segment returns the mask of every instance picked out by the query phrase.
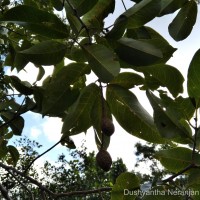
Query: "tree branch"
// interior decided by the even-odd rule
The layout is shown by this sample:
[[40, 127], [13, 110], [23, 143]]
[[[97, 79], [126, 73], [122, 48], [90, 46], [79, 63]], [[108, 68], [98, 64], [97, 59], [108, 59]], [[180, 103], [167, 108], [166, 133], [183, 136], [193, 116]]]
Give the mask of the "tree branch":
[[[45, 191], [48, 194], [57, 199], [62, 197], [66, 197], [78, 195], [81, 196], [79, 195], [95, 194], [93, 193], [106, 192], [110, 191], [113, 189], [110, 187], [105, 187], [97, 189], [81, 191], [76, 191], [64, 193], [54, 193], [44, 186], [43, 187], [42, 183], [41, 183], [34, 179], [26, 175], [22, 172], [10, 166], [8, 166], [0, 162], [0, 167], [1, 167], [6, 170], [9, 171], [11, 170], [12, 171], [31, 182], [33, 184], [37, 186], [38, 186], [41, 191]], [[3, 188], [3, 191], [6, 192], [5, 188]], [[9, 198], [7, 198], [7, 200], [12, 200]], [[1, 187], [0, 189], [1, 191]]]
[[9, 170], [7, 170], [9, 174], [11, 174], [16, 181], [24, 188], [27, 190], [30, 195], [31, 199], [32, 200], [34, 200], [34, 197], [32, 193], [26, 186], [27, 185], [25, 185], [20, 181], [16, 175]]
[[5, 189], [1, 183], [0, 185], [0, 189], [1, 193], [6, 200], [13, 200], [9, 197], [8, 192], [6, 189], [6, 187]]
[[173, 181], [173, 179], [180, 175], [182, 175], [182, 174], [190, 169], [195, 168], [199, 168], [199, 166], [196, 166], [196, 165], [192, 163], [193, 164], [188, 165], [187, 167], [175, 174], [166, 179], [162, 180], [163, 183], [169, 182]]
[[40, 189], [45, 191], [49, 194], [53, 196], [56, 195], [48, 189], [36, 180], [28, 176], [22, 172], [10, 166], [8, 166], [4, 164], [1, 162], [0, 163], [0, 167], [1, 167], [6, 170], [9, 171], [11, 170], [22, 177], [26, 178], [28, 180], [33, 184], [39, 187]]

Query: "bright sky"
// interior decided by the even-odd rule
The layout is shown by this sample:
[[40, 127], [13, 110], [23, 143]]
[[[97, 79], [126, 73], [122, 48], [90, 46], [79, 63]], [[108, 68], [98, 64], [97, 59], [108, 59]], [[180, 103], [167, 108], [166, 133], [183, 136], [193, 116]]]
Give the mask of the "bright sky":
[[[168, 40], [170, 44], [178, 49], [168, 63], [173, 66], [177, 67], [182, 73], [186, 78], [188, 67], [194, 53], [198, 50], [200, 42], [199, 32], [200, 16], [198, 16], [197, 22], [193, 30], [191, 35], [185, 40], [181, 42], [177, 43], [169, 36], [168, 31], [168, 27], [169, 23], [173, 20], [174, 15], [170, 15], [160, 18], [155, 18], [151, 23], [147, 24], [152, 27]], [[30, 112], [24, 115], [26, 124], [24, 130], [23, 134], [37, 141], [43, 145], [43, 150], [47, 149], [57, 142], [61, 138], [61, 133], [60, 135], [62, 125], [61, 120], [57, 118], [50, 118], [46, 117], [42, 119], [41, 115]], [[121, 157], [127, 166], [129, 170], [133, 170], [136, 158], [134, 154], [134, 144], [140, 140], [125, 132], [115, 121], [115, 132], [111, 139], [111, 143], [108, 150], [114, 161], [117, 157]], [[94, 140], [94, 136], [93, 129], [89, 129], [86, 135], [84, 133], [73, 137], [75, 143], [77, 147], [81, 146], [83, 139], [87, 140], [86, 141], [86, 145], [89, 151], [96, 150], [96, 145]], [[18, 75], [22, 80], [26, 80], [33, 83], [35, 81], [37, 74], [37, 68], [30, 64], [26, 68], [27, 72], [21, 71]], [[67, 154], [66, 148], [59, 145], [49, 153], [44, 156], [37, 161], [37, 164], [41, 163], [45, 160], [53, 161], [57, 156], [63, 152]], [[116, 10], [114, 14], [109, 16], [106, 22], [109, 26], [113, 23], [113, 19], [121, 13], [125, 11], [121, 1], [117, 1]], [[145, 107], [148, 112], [152, 113], [152, 110], [145, 96], [142, 92], [137, 89], [133, 89], [134, 92]], [[53, 68], [50, 66], [46, 66], [46, 75], [51, 74]], [[129, 7], [134, 4], [128, 0], [124, 0], [126, 6]], [[11, 72], [15, 74], [17, 72]]]

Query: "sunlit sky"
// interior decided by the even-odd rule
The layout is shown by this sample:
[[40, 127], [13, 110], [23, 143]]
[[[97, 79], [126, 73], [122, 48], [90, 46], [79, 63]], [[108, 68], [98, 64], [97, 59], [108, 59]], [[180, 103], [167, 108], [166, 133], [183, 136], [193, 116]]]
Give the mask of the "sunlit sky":
[[[200, 14], [198, 15], [197, 22], [190, 36], [186, 40], [179, 42], [175, 42], [169, 35], [168, 30], [168, 26], [173, 19], [175, 15], [169, 15], [159, 18], [154, 19], [153, 21], [147, 24], [153, 28], [168, 40], [169, 43], [174, 47], [179, 49], [173, 54], [173, 56], [167, 63], [179, 69], [182, 73], [184, 77], [187, 77], [187, 71], [188, 67], [193, 55], [200, 47], [199, 27], [200, 21]], [[42, 118], [41, 115], [30, 112], [24, 115], [25, 121], [25, 127], [23, 133], [25, 135], [32, 139], [37, 141], [43, 145], [42, 151], [47, 149], [57, 142], [58, 142], [61, 136], [61, 131], [62, 123], [60, 119], [56, 118], [52, 118], [46, 117]], [[111, 142], [108, 150], [114, 161], [119, 157], [123, 158], [123, 160], [127, 166], [129, 170], [133, 170], [136, 159], [136, 157], [134, 154], [134, 144], [138, 141], [142, 141], [129, 134], [118, 125], [115, 120], [115, 132], [111, 139]], [[77, 147], [81, 147], [82, 142], [85, 138], [86, 142], [86, 146], [89, 151], [97, 150], [94, 138], [94, 133], [92, 128], [85, 134], [83, 133], [72, 137]], [[18, 75], [22, 80], [26, 80], [33, 84], [37, 76], [38, 70], [32, 64], [28, 64], [25, 69], [26, 71], [21, 71]], [[36, 164], [40, 165], [46, 160], [53, 162], [58, 155], [62, 153], [68, 154], [66, 148], [59, 145], [58, 146], [38, 160]], [[106, 19], [106, 23], [108, 26], [111, 25], [116, 17], [120, 15], [120, 13], [124, 12], [124, 8], [121, 1], [117, 1], [115, 13], [111, 15]], [[133, 91], [137, 96], [142, 105], [145, 107], [148, 112], [152, 114], [152, 110], [146, 98], [144, 93], [138, 89], [133, 89]], [[50, 75], [54, 67], [50, 66], [45, 67], [46, 72], [45, 76]], [[124, 0], [125, 3], [128, 8], [134, 4], [130, 0]], [[11, 74], [17, 74], [14, 70]], [[91, 77], [90, 81], [93, 81]]]

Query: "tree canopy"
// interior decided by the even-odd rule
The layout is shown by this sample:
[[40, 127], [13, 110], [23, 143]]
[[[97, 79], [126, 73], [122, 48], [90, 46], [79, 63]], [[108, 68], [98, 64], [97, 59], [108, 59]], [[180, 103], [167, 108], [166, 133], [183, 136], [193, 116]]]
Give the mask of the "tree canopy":
[[[199, 61], [200, 57], [200, 49], [192, 56], [186, 79], [176, 67], [166, 63], [177, 49], [170, 45], [164, 37], [146, 24], [158, 17], [162, 17], [176, 12], [176, 16], [168, 26], [169, 35], [177, 42], [187, 39], [195, 25], [198, 11], [198, 0], [130, 0], [133, 6], [126, 8], [126, 3], [122, 0], [123, 10], [111, 25], [107, 26], [104, 21], [111, 14], [115, 11], [116, 0], [95, 0], [91, 1], [83, 0], [42, 0], [38, 1], [30, 0], [22, 0], [16, 1], [2, 0], [0, 4], [0, 49], [1, 53], [0, 94], [0, 167], [12, 173], [16, 173], [36, 186], [50, 198], [58, 198], [66, 194], [64, 190], [63, 194], [57, 193], [50, 190], [31, 177], [29, 172], [34, 160], [27, 167], [21, 171], [15, 169], [20, 157], [20, 151], [13, 145], [9, 145], [14, 135], [20, 136], [23, 134], [24, 122], [23, 114], [27, 112], [33, 112], [41, 114], [41, 116], [58, 117], [63, 121], [61, 136], [55, 146], [60, 143], [69, 148], [76, 148], [71, 136], [86, 132], [92, 126], [94, 130], [94, 136], [99, 153], [96, 158], [99, 166], [108, 171], [112, 164], [112, 159], [107, 149], [115, 131], [113, 116], [126, 132], [136, 137], [155, 144], [167, 144], [169, 148], [156, 151], [153, 155], [163, 167], [173, 174], [168, 177], [157, 177], [152, 183], [149, 191], [153, 193], [144, 193], [138, 197], [139, 192], [147, 192], [141, 188], [141, 181], [135, 173], [126, 172], [120, 175], [112, 187], [111, 199], [116, 200], [141, 198], [145, 200], [154, 199], [154, 192], [158, 191], [157, 200], [161, 199], [164, 192], [167, 199], [200, 199], [199, 179], [200, 169], [199, 137], [200, 77]], [[17, 75], [9, 75], [5, 72], [9, 68], [21, 72], [30, 62], [38, 69], [38, 76], [33, 84], [20, 79]], [[134, 88], [138, 88], [145, 92], [154, 112], [152, 117], [137, 98]], [[37, 84], [43, 77], [46, 69], [49, 65], [54, 66], [53, 73], [44, 80], [41, 86]], [[183, 187], [177, 187], [176, 178], [182, 175], [187, 176], [187, 184]], [[8, 190], [0, 183], [0, 190], [5, 199], [10, 199]], [[183, 81], [187, 81], [187, 96], [183, 96]], [[175, 195], [168, 191], [181, 192]], [[91, 80], [90, 77], [94, 74], [96, 78]]]

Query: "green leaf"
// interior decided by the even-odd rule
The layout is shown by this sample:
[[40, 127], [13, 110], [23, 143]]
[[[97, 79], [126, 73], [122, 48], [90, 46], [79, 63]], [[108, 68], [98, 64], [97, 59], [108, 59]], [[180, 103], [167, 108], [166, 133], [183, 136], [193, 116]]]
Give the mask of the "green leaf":
[[141, 76], [135, 73], [128, 72], [125, 72], [121, 73], [113, 79], [110, 83], [110, 84], [114, 84], [119, 85], [125, 88], [130, 89], [134, 87], [135, 86], [144, 84], [144, 78]]
[[69, 34], [69, 28], [55, 15], [38, 9], [38, 8], [31, 6], [25, 5], [21, 5], [10, 9], [10, 10], [6, 11], [0, 19], [1, 22], [6, 22], [11, 23], [9, 22], [15, 23], [24, 27], [29, 30], [41, 35], [52, 38], [67, 38]]
[[85, 45], [83, 48], [86, 56], [88, 60], [89, 64], [96, 75], [99, 77], [100, 81], [107, 83], [111, 81], [114, 77], [118, 75], [120, 70], [120, 65], [116, 58], [115, 54], [111, 50], [104, 46], [99, 44], [95, 44], [91, 45]]
[[0, 147], [1, 145], [0, 152], [0, 159], [3, 159], [7, 154], [8, 153], [7, 142], [6, 140], [2, 140], [1, 138], [0, 143]]
[[67, 16], [67, 18], [69, 22], [71, 28], [74, 33], [78, 36], [80, 34], [80, 30], [83, 28], [81, 23], [80, 22], [77, 18], [77, 17], [70, 13], [68, 13]]
[[[174, 148], [166, 150], [161, 150], [155, 154], [156, 159], [158, 159], [165, 168], [171, 171], [176, 173], [182, 170], [193, 162], [192, 159], [192, 150], [187, 148], [181, 147], [176, 147], [178, 148]], [[200, 155], [198, 154], [196, 154], [195, 159], [195, 163], [198, 164], [200, 163]]]
[[118, 40], [117, 48], [116, 49], [116, 53], [118, 54], [119, 58], [123, 60], [129, 64], [133, 65], [138, 66], [150, 65], [162, 58], [163, 56], [161, 51], [152, 45], [144, 41], [135, 40], [130, 38], [122, 38]]
[[134, 28], [139, 27], [145, 24], [153, 19], [159, 14], [161, 6], [160, 4], [160, 0], [143, 0], [129, 9], [125, 12], [126, 13], [121, 14], [128, 18], [127, 28]]
[[69, 0], [70, 5], [76, 10], [78, 16], [80, 17], [91, 10], [98, 2], [98, 0], [89, 1], [87, 0], [78, 0], [80, 1]]
[[84, 15], [82, 21], [83, 19], [84, 25], [85, 23], [87, 27], [91, 29], [91, 28], [95, 28], [95, 25], [98, 24], [101, 26], [103, 25], [102, 22], [108, 15], [109, 14], [114, 12], [115, 4], [115, 0], [98, 0], [98, 1], [94, 7], [87, 13]]
[[187, 85], [188, 95], [191, 97], [198, 99], [200, 98], [200, 78], [199, 80], [200, 74], [200, 70], [199, 66], [200, 60], [200, 48], [195, 54], [193, 57], [191, 62], [189, 66], [187, 78]]
[[180, 96], [175, 99], [170, 98], [164, 94], [160, 94], [160, 96], [163, 102], [167, 109], [169, 109], [177, 114], [177, 117], [179, 114], [179, 119], [181, 119], [190, 120], [194, 115], [195, 109], [191, 102], [190, 98], [184, 98], [181, 96]]
[[175, 52], [176, 48], [173, 48], [168, 42], [165, 38], [164, 38], [157, 32], [153, 29], [147, 26], [145, 26], [141, 27], [132, 29], [128, 29], [126, 34], [128, 38], [130, 38], [146, 42], [152, 45], [158, 49], [160, 49], [163, 55], [163, 58], [158, 60], [157, 63], [165, 63], [170, 59], [174, 52]]
[[183, 40], [189, 36], [192, 30], [195, 23], [196, 23], [197, 11], [197, 3], [194, 1], [188, 1], [181, 9], [177, 15], [169, 26], [169, 32], [172, 38], [177, 41]]
[[16, 67], [18, 72], [23, 69], [24, 69], [24, 68], [28, 63], [29, 61], [25, 58], [19, 53], [18, 52], [31, 47], [31, 43], [29, 41], [25, 40], [24, 40], [20, 48], [18, 49], [16, 49], [16, 54], [14, 60], [13, 66]]
[[188, 132], [188, 130], [181, 122], [178, 114], [177, 113], [170, 110], [166, 107], [163, 104], [161, 100], [152, 93], [149, 91], [147, 91], [147, 96], [153, 108], [154, 112], [154, 121], [161, 135], [165, 138], [171, 139], [177, 142], [182, 143], [188, 143], [191, 141], [192, 137], [190, 132]]
[[115, 22], [113, 27], [106, 35], [106, 39], [115, 40], [116, 40], [122, 37], [125, 31], [127, 23], [127, 18], [125, 16], [121, 15]]
[[191, 169], [189, 173], [189, 175], [187, 185], [190, 186], [198, 184], [200, 184], [200, 169]]
[[84, 88], [81, 92], [80, 96], [79, 97], [68, 113], [64, 119], [64, 121], [62, 129], [62, 132], [65, 136], [65, 134], [69, 134], [69, 130], [71, 135], [74, 135], [82, 132], [86, 132], [87, 130], [91, 125], [91, 120], [90, 113], [96, 98], [99, 92], [99, 88], [96, 84], [92, 83]]
[[116, 180], [116, 182], [112, 189], [111, 198], [111, 200], [134, 200], [136, 197], [136, 195], [124, 195], [125, 192], [130, 192], [131, 194], [135, 192], [133, 191], [140, 193], [138, 192], [140, 187], [140, 182], [138, 178], [135, 174], [129, 172], [125, 172], [125, 173], [120, 174]]
[[24, 127], [24, 119], [20, 116], [19, 116], [12, 112], [8, 111], [6, 112], [1, 112], [1, 116], [4, 121], [9, 125], [14, 135], [21, 135], [22, 132]]
[[39, 71], [38, 70], [38, 74], [36, 80], [36, 81], [40, 81], [43, 77], [45, 75], [45, 71], [43, 67], [40, 65], [35, 66], [37, 67]]
[[47, 87], [44, 94], [42, 104], [42, 112], [41, 110], [42, 115], [55, 116], [59, 117], [63, 115], [67, 108], [68, 108], [75, 102], [79, 95], [79, 91], [77, 90], [73, 90], [69, 87], [63, 84], [62, 85], [57, 82], [55, 83], [50, 85], [50, 87]]
[[8, 148], [8, 152], [10, 153], [12, 161], [14, 166], [16, 166], [17, 163], [19, 159], [19, 153], [17, 149], [13, 146], [12, 145], [8, 145], [7, 148]]
[[70, 64], [64, 67], [63, 67], [57, 72], [54, 74], [53, 72], [52, 78], [50, 83], [46, 86], [43, 98], [42, 108], [42, 112], [44, 115], [49, 114], [53, 115], [57, 115], [57, 116], [65, 111], [68, 107], [72, 105], [77, 98], [79, 94], [79, 90], [72, 89], [71, 90], [70, 85], [72, 85], [83, 75], [87, 72], [89, 68], [87, 64], [81, 63], [70, 63]]
[[63, 58], [65, 54], [66, 48], [67, 47], [63, 44], [59, 42], [51, 40], [49, 40], [37, 44], [28, 49], [19, 52], [22, 55], [29, 60], [29, 61], [39, 65], [53, 65], [59, 63]]
[[149, 142], [158, 143], [164, 143], [165, 139], [161, 138], [154, 124], [153, 119], [150, 115], [142, 106], [139, 102], [134, 94], [128, 90], [122, 87], [115, 85], [109, 85], [107, 89], [107, 100], [109, 104], [112, 113], [115, 117], [119, 124], [129, 133], [137, 137], [145, 140]]
[[73, 46], [70, 50], [65, 56], [71, 60], [78, 62], [87, 62], [87, 60], [84, 54], [82, 49], [76, 46]]
[[161, 0], [161, 10], [159, 16], [162, 16], [168, 14], [173, 13], [180, 8], [184, 6], [183, 5], [187, 2], [189, 1], [187, 0]]
[[184, 79], [181, 73], [176, 68], [169, 65], [159, 64], [157, 65], [156, 65], [145, 67], [141, 67], [137, 69], [141, 72], [149, 73], [148, 74], [159, 81], [162, 85], [163, 86], [167, 87], [168, 89], [175, 98], [178, 94], [183, 92], [183, 85]]
[[[96, 144], [98, 149], [102, 148], [106, 150], [108, 147], [110, 143], [110, 137], [102, 133], [101, 129], [101, 125], [102, 121], [103, 110], [102, 106], [104, 106], [104, 111], [106, 111], [106, 117], [107, 115], [109, 119], [112, 119], [112, 116], [110, 110], [106, 101], [104, 100], [106, 99], [102, 99], [102, 95], [100, 89], [92, 108], [91, 113], [91, 121], [93, 126], [95, 130], [95, 138]], [[103, 104], [105, 105], [102, 105]]]
[[32, 95], [33, 93], [33, 89], [30, 87], [32, 87], [31, 84], [25, 81], [21, 81], [17, 76], [9, 76], [9, 78], [13, 87], [20, 93], [26, 95]]

